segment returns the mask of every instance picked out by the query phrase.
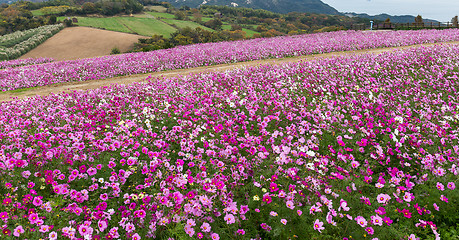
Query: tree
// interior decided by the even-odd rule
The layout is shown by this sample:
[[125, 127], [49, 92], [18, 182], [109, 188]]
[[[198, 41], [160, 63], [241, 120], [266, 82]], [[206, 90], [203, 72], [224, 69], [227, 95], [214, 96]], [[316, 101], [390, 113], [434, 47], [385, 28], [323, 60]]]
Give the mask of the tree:
[[97, 12], [97, 8], [95, 4], [91, 2], [85, 2], [82, 6], [81, 8], [84, 13], [86, 14], [90, 14], [95, 13]]
[[451, 21], [454, 28], [455, 26], [456, 28], [459, 27], [459, 25], [458, 16], [454, 16], [456, 17], [453, 17]]
[[52, 15], [49, 17], [48, 24], [55, 24], [57, 21], [57, 17], [54, 15]]
[[417, 26], [422, 26], [424, 25], [422, 16], [421, 15], [417, 15], [415, 18], [416, 27]]
[[176, 11], [174, 15], [177, 20], [184, 20], [186, 18], [186, 14], [182, 11]]
[[215, 30], [220, 30], [222, 28], [223, 22], [222, 24], [221, 20], [217, 19], [212, 19], [210, 20], [204, 24], [207, 27], [211, 28]]
[[231, 31], [242, 30], [242, 26], [236, 24], [232, 24], [234, 25], [231, 25]]
[[391, 23], [390, 17], [389, 19], [388, 17], [385, 21], [385, 23]]

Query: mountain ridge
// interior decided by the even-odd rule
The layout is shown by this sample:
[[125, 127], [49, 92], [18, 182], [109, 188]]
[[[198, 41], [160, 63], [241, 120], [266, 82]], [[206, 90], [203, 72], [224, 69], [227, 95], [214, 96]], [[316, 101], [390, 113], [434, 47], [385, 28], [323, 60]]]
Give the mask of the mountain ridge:
[[202, 5], [218, 5], [238, 7], [243, 7], [257, 9], [262, 9], [278, 13], [299, 12], [306, 12], [327, 14], [334, 15], [342, 15], [339, 11], [327, 4], [326, 4], [319, 0], [165, 0], [176, 7], [188, 6], [189, 7], [196, 8]]
[[[384, 13], [376, 15], [370, 15], [366, 13], [345, 12], [343, 14], [349, 17], [356, 17], [374, 20], [384, 21], [389, 18], [392, 23], [411, 23], [415, 22], [415, 17], [417, 16], [409, 15], [391, 15]], [[424, 22], [429, 22], [438, 23], [439, 21], [432, 19], [423, 19]]]

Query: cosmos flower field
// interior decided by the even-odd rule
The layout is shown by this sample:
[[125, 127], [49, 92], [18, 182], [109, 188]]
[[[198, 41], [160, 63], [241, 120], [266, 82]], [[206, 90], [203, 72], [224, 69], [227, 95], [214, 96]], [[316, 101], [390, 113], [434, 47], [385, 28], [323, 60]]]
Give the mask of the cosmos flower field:
[[21, 59], [6, 61], [0, 61], [0, 70], [3, 69], [8, 69], [25, 66], [40, 64], [52, 62], [55, 60], [51, 58], [28, 58], [26, 59]]
[[114, 85], [84, 92], [61, 93], [0, 104], [0, 192], [1, 196], [0, 215], [1, 239], [317, 239], [448, 239], [456, 229], [458, 206], [458, 111], [459, 45], [437, 45], [383, 53], [336, 57], [276, 66], [266, 65], [221, 72], [194, 74], [176, 78], [149, 78], [148, 84]]
[[189, 45], [143, 53], [132, 53], [68, 61], [60, 61], [37, 65], [6, 69], [0, 72], [0, 90], [4, 91], [48, 85], [57, 83], [103, 79], [119, 76], [156, 72], [167, 70], [189, 68], [212, 65], [273, 58], [280, 58], [331, 52], [403, 46], [419, 44], [452, 41], [459, 41], [459, 29], [448, 29], [442, 30], [395, 31], [383, 32], [343, 31], [324, 33], [277, 37], [273, 38], [262, 38], [242, 41], [224, 42]]

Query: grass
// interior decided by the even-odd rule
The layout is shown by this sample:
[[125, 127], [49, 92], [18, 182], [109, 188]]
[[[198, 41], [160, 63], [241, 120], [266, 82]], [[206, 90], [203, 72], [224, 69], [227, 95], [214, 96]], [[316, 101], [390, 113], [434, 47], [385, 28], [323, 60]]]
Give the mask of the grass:
[[164, 12], [168, 9], [162, 6], [147, 6], [149, 7], [145, 7], [149, 10], [159, 12]]
[[[136, 15], [133, 17], [120, 17], [122, 16], [101, 18], [93, 17], [75, 17], [79, 20], [75, 25], [82, 26], [91, 27], [120, 32], [137, 34], [145, 36], [162, 35], [167, 38], [179, 28], [189, 27], [193, 29], [199, 27], [205, 30], [214, 32], [214, 30], [192, 21], [185, 21], [173, 19], [174, 15], [168, 13], [152, 12], [147, 12], [144, 14]], [[249, 38], [258, 32], [249, 29], [243, 28]], [[229, 30], [231, 29], [231, 25], [225, 22], [222, 29]], [[68, 17], [58, 17], [58, 20], [62, 21]], [[150, 17], [163, 18], [160, 20]]]
[[222, 29], [225, 30], [231, 30], [232, 27], [229, 25], [222, 25]]
[[214, 18], [208, 17], [203, 17], [200, 19], [204, 22], [206, 22]]
[[140, 35], [147, 36], [151, 36], [156, 34], [161, 35], [165, 37], [170, 37], [170, 34], [177, 30], [173, 27], [168, 25], [158, 20], [149, 18], [142, 18], [122, 17], [117, 17], [117, 19], [120, 23], [124, 24], [130, 28], [131, 30]]
[[[98, 28], [114, 31], [129, 33], [135, 33], [132, 31], [128, 28], [118, 21], [117, 17], [102, 18], [88, 17], [77, 17], [78, 21], [77, 25], [82, 26]], [[58, 20], [62, 21], [63, 20], [67, 18], [65, 17], [58, 17]]]
[[13, 90], [5, 91], [0, 91], [0, 94], [13, 93], [19, 93], [24, 92], [38, 88], [39, 87], [31, 87], [29, 88], [22, 88]]
[[35, 9], [37, 10], [32, 10], [31, 12], [33, 16], [42, 16], [45, 14], [39, 9]]
[[[245, 28], [241, 28], [243, 29], [241, 30], [245, 32], [247, 37], [252, 37], [253, 35], [258, 33], [259, 35], [259, 33], [250, 29]], [[232, 26], [231, 28], [231, 25], [225, 25], [227, 24], [223, 25], [222, 24], [222, 29], [225, 30], [231, 30]]]
[[171, 19], [164, 19], [163, 21], [169, 24], [174, 25], [178, 28], [182, 28], [189, 27], [193, 29], [199, 27], [208, 31], [214, 31], [214, 30], [204, 26], [195, 22], [190, 21], [186, 21]]
[[[83, 17], [77, 17], [78, 21], [77, 25], [81, 26], [92, 27], [114, 31], [129, 33], [134, 33], [145, 36], [151, 36], [155, 34], [162, 35], [165, 37], [169, 37], [171, 33], [175, 32], [177, 30], [175, 28], [164, 23], [158, 20], [150, 18], [132, 17], [111, 17], [105, 18]], [[57, 19], [63, 21], [66, 17], [60, 17]]]
[[246, 28], [242, 28], [243, 31], [246, 32], [246, 36], [251, 37], [255, 34], [259, 34], [260, 33]]
[[148, 14], [157, 18], [159, 18], [172, 19], [176, 17], [172, 14], [160, 12], [146, 12], [146, 14]]

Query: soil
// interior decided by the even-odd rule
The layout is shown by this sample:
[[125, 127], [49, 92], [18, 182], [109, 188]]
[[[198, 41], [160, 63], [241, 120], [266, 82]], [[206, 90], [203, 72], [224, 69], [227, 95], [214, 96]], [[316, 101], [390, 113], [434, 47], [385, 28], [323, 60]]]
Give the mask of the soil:
[[133, 34], [110, 31], [86, 27], [71, 27], [69, 28], [65, 28], [31, 51], [20, 57], [19, 59], [43, 57], [49, 57], [59, 61], [62, 60], [71, 60], [83, 58], [88, 58], [109, 55], [113, 47], [117, 47], [122, 53], [131, 50], [139, 38], [143, 38], [145, 37]]
[[[325, 58], [334, 56], [358, 54], [371, 53], [379, 53], [412, 47], [414, 46], [402, 46], [404, 47], [398, 47], [374, 49], [363, 50], [342, 52], [337, 52], [304, 56], [290, 58], [276, 59], [270, 59], [246, 62], [242, 62], [231, 64], [226, 64], [202, 67], [187, 69], [172, 70], [152, 73], [118, 77], [100, 80], [95, 80], [80, 82], [76, 82], [62, 83], [28, 89], [21, 91], [11, 91], [0, 93], [0, 102], [39, 96], [45, 96], [54, 93], [68, 92], [93, 89], [114, 84], [128, 84], [136, 82], [145, 82], [148, 75], [155, 77], [172, 77], [181, 76], [194, 73], [216, 71], [224, 71], [247, 66], [254, 66], [266, 64], [280, 64], [290, 62], [305, 61], [320, 58]], [[449, 42], [443, 44], [459, 44], [459, 41], [455, 42]], [[417, 46], [429, 46], [435, 44], [422, 44]]]

